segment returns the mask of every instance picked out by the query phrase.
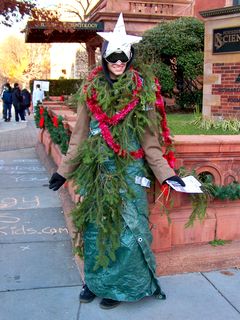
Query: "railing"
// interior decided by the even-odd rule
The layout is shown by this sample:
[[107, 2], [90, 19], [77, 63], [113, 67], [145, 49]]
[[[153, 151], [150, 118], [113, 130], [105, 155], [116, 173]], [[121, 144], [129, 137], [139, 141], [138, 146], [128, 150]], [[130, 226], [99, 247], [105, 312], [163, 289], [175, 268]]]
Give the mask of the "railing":
[[153, 14], [157, 15], [178, 16], [185, 16], [192, 15], [193, 6], [193, 2], [191, 1], [180, 1], [173, 3], [169, 3], [169, 1], [154, 2], [140, 1], [129, 1], [129, 11], [132, 13]]
[[160, 4], [156, 2], [145, 2], [129, 1], [129, 7], [131, 13], [140, 13], [151, 14], [168, 15], [172, 15], [173, 13], [173, 9], [174, 5], [172, 4]]

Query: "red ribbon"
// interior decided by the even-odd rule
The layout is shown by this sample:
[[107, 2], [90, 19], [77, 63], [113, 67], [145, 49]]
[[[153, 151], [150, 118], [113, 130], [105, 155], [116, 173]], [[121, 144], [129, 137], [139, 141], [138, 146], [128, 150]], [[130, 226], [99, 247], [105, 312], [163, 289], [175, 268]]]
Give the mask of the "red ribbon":
[[58, 128], [57, 127], [59, 126], [58, 119], [55, 115], [52, 119], [52, 120], [54, 127]]
[[44, 127], [44, 117], [41, 117], [39, 121], [39, 127], [42, 128]]

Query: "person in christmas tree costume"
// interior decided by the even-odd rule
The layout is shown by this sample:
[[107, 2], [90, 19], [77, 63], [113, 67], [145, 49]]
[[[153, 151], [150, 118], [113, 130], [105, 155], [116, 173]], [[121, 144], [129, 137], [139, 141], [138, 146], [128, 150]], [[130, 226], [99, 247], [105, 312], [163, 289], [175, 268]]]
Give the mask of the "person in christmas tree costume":
[[163, 109], [163, 101], [161, 96], [159, 83], [156, 79], [145, 77], [132, 67], [134, 51], [132, 44], [141, 41], [140, 37], [132, 36], [126, 34], [123, 18], [121, 13], [113, 32], [102, 32], [98, 34], [105, 39], [102, 52], [102, 66], [97, 67], [91, 72], [80, 93], [80, 105], [76, 124], [72, 133], [67, 154], [63, 159], [56, 173], [54, 173], [49, 182], [49, 187], [55, 191], [63, 185], [67, 178], [74, 180], [77, 190], [81, 195], [81, 200], [72, 212], [74, 223], [83, 240], [79, 248], [83, 250], [85, 283], [79, 297], [81, 302], [91, 302], [96, 296], [101, 297], [100, 307], [107, 309], [115, 307], [122, 301], [136, 301], [146, 296], [154, 296], [160, 299], [165, 299], [165, 295], [161, 289], [155, 275], [155, 259], [151, 249], [152, 236], [149, 227], [146, 189], [151, 181], [146, 177], [150, 170], [161, 184], [168, 179], [184, 185], [183, 181], [178, 177], [163, 156], [159, 142], [158, 125], [162, 121], [164, 140], [167, 144], [170, 140], [165, 116], [161, 121], [159, 113], [155, 112], [155, 108]]

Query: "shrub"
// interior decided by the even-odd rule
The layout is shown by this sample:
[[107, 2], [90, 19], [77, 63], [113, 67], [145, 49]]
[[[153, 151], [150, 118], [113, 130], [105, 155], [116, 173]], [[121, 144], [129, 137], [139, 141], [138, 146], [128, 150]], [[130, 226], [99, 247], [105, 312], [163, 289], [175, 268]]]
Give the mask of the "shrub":
[[39, 80], [35, 79], [30, 81], [30, 85], [31, 93], [33, 90], [33, 83], [35, 80], [38, 81], [48, 81], [50, 82], [49, 87], [49, 92], [48, 92], [45, 94], [49, 96], [53, 96], [70, 95], [76, 93], [80, 86], [81, 86], [82, 80], [83, 79], [55, 79]]
[[152, 29], [145, 32], [142, 40], [139, 44], [135, 45], [136, 51], [136, 64], [140, 66], [143, 64], [151, 65], [152, 69], [160, 80], [162, 87], [162, 93], [175, 98], [177, 103], [183, 108], [191, 108], [196, 104], [201, 107], [202, 99], [201, 100], [202, 89], [202, 85], [201, 81], [203, 72], [204, 29], [203, 23], [196, 18], [184, 17], [173, 21], [167, 22], [162, 22]]

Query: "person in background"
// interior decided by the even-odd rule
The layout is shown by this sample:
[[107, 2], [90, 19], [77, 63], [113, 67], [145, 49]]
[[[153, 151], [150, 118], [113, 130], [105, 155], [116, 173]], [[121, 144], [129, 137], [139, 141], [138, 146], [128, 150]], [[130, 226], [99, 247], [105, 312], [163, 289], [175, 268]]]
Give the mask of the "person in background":
[[36, 111], [36, 108], [39, 103], [42, 103], [45, 98], [44, 92], [41, 88], [40, 84], [37, 84], [34, 90], [33, 91], [32, 97], [33, 111], [35, 115]]
[[31, 99], [31, 93], [25, 88], [24, 88], [21, 93], [22, 94], [22, 98], [25, 115], [27, 113], [29, 115], [30, 115], [30, 111]]
[[3, 118], [5, 122], [7, 122], [11, 121], [11, 117], [12, 99], [12, 91], [11, 87], [9, 83], [7, 83], [4, 85], [4, 89], [2, 94], [3, 106]]
[[22, 122], [26, 122], [24, 109], [22, 101], [22, 97], [20, 88], [18, 83], [14, 83], [14, 87], [12, 93], [12, 100], [15, 111], [15, 120], [17, 123], [21, 119]]

